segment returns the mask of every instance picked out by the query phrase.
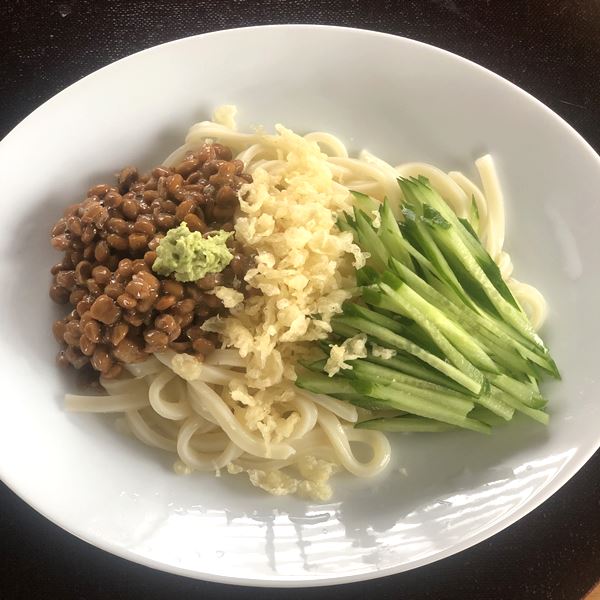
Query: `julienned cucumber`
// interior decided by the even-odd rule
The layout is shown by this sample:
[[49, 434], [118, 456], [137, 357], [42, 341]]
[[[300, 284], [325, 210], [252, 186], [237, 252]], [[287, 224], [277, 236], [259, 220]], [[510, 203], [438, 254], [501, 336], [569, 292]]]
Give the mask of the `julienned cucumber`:
[[442, 432], [457, 429], [456, 426], [426, 418], [405, 416], [376, 418], [359, 422], [356, 427], [360, 429], [367, 429], [391, 432]]
[[366, 395], [387, 403], [392, 408], [396, 408], [415, 415], [425, 417], [482, 433], [490, 433], [491, 428], [489, 426], [470, 418], [459, 414], [447, 407], [437, 405], [407, 394], [399, 394], [395, 389], [376, 384], [364, 383], [355, 383], [356, 390]]
[[388, 348], [395, 348], [413, 356], [437, 370], [475, 394], [480, 393], [484, 384], [483, 377], [477, 374], [475, 378], [466, 373], [462, 373], [459, 369], [414, 343], [408, 339], [392, 332], [382, 326], [362, 318], [352, 317], [336, 317], [333, 321], [334, 325], [339, 324], [351, 327], [374, 338]]
[[[327, 355], [333, 346], [361, 334], [366, 341], [365, 357], [349, 361], [336, 373], [325, 359], [312, 361], [299, 376], [295, 384], [313, 392], [327, 394], [354, 404], [373, 416], [358, 423], [358, 428], [408, 432], [438, 432], [459, 428], [488, 433], [496, 426], [511, 420], [517, 411], [543, 424], [547, 424], [546, 402], [537, 386], [543, 372], [559, 379], [558, 370], [546, 347], [532, 327], [501, 276], [499, 269], [480, 243], [478, 236], [478, 215], [472, 210], [472, 222], [458, 218], [424, 177], [398, 180], [404, 199], [402, 221], [398, 222], [387, 200], [381, 204], [364, 194], [354, 193], [354, 215], [345, 214], [337, 221], [341, 230], [351, 232], [355, 241], [369, 256], [367, 266], [356, 273], [361, 293], [344, 307], [343, 313], [332, 320], [332, 338], [317, 345]], [[378, 209], [380, 222], [376, 228], [372, 221]]]

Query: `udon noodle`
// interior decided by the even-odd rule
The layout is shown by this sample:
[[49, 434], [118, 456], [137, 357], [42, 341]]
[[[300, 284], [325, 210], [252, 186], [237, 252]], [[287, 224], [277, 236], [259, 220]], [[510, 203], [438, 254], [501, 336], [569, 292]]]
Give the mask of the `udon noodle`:
[[[285, 381], [259, 393], [272, 394], [268, 406], [277, 416], [278, 427], [267, 432], [248, 426], [244, 411], [232, 390], [232, 382], [243, 382], [248, 363], [235, 348], [222, 348], [210, 354], [204, 363], [170, 352], [156, 355], [142, 363], [127, 365], [128, 376], [114, 380], [100, 380], [108, 395], [101, 396], [67, 395], [66, 404], [68, 410], [122, 414], [118, 426], [144, 443], [176, 455], [175, 470], [181, 473], [226, 470], [231, 473], [247, 472], [252, 483], [274, 494], [297, 493], [316, 499], [324, 499], [332, 495], [327, 481], [332, 473], [340, 468], [358, 477], [371, 477], [381, 472], [390, 461], [390, 445], [385, 435], [379, 431], [359, 430], [352, 426], [360, 416], [354, 406], [331, 397], [313, 394], [295, 387], [291, 381]], [[445, 172], [430, 164], [413, 162], [393, 166], [364, 150], [355, 158], [350, 157], [342, 140], [328, 133], [314, 131], [303, 138], [317, 144], [338, 188], [362, 192], [382, 201], [386, 196], [397, 208], [403, 203], [396, 177], [425, 176], [460, 217], [467, 217], [475, 203], [478, 214], [480, 238], [491, 257], [496, 261], [504, 278], [537, 330], [547, 314], [544, 298], [536, 289], [512, 278], [513, 263], [503, 248], [505, 228], [504, 200], [492, 158], [488, 154], [476, 161], [481, 187], [458, 171]], [[272, 140], [277, 136], [236, 131], [226, 110], [219, 122], [205, 121], [191, 127], [184, 145], [171, 154], [164, 163], [168, 166], [177, 163], [187, 151], [199, 148], [207, 139], [220, 142], [231, 148], [251, 175], [259, 168], [274, 174], [283, 168], [285, 158]], [[360, 446], [366, 447], [367, 453], [359, 451]]]

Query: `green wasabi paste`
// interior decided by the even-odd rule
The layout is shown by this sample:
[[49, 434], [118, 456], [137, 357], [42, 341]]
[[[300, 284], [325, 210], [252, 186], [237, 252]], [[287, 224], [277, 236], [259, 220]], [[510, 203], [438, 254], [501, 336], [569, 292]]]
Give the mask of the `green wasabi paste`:
[[156, 250], [157, 256], [152, 266], [154, 271], [164, 276], [174, 274], [177, 281], [184, 282], [196, 281], [203, 278], [208, 274], [220, 272], [229, 264], [233, 256], [225, 244], [232, 233], [221, 230], [205, 238], [200, 232], [191, 232], [186, 223], [182, 222], [177, 228], [170, 229], [160, 242]]

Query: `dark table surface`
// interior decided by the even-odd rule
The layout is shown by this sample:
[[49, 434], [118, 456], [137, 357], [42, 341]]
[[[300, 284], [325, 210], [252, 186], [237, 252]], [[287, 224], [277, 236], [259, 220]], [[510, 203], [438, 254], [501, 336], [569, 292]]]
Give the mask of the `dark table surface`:
[[[391, 1], [327, 0], [288, 0], [92, 1], [0, 0], [0, 139], [37, 106], [68, 85], [104, 65], [136, 51], [180, 37], [226, 28], [275, 23], [318, 23], [360, 27], [388, 32], [431, 43], [478, 62], [532, 93], [575, 127], [596, 149], [600, 151], [600, 76], [600, 3], [596, 0], [470, 0]], [[195, 581], [158, 572], [118, 559], [77, 539], [45, 520], [0, 483], [0, 599], [60, 598], [66, 600], [192, 598], [322, 598], [344, 599], [361, 597], [416, 599], [581, 599], [600, 579], [600, 452], [596, 454], [574, 478], [542, 506], [500, 534], [458, 555], [401, 575], [353, 585], [303, 590], [256, 590]]]

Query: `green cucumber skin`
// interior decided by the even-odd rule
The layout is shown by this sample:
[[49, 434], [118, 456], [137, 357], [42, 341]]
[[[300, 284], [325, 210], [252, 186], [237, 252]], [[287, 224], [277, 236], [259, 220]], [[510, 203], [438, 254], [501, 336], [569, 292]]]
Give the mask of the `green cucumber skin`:
[[[439, 432], [460, 428], [489, 433], [491, 427], [510, 421], [518, 411], [543, 424], [547, 423], [546, 403], [536, 384], [544, 372], [560, 379], [556, 365], [502, 278], [498, 268], [481, 244], [478, 235], [478, 213], [473, 199], [470, 221], [458, 218], [424, 178], [398, 179], [405, 201], [399, 223], [387, 199], [381, 204], [363, 194], [355, 193], [355, 215], [343, 215], [337, 222], [341, 230], [351, 232], [362, 250], [370, 253], [369, 265], [358, 272], [357, 279], [362, 289], [362, 305], [350, 302], [343, 307], [343, 314], [332, 319], [333, 344], [362, 332], [367, 335], [368, 344], [376, 343], [397, 351], [393, 358], [375, 357], [371, 350], [366, 358], [351, 361], [352, 369], [345, 370], [332, 377], [323, 374], [324, 359], [305, 366], [310, 370], [298, 378], [298, 385], [317, 393], [326, 393], [372, 412], [375, 417], [358, 423], [355, 427], [383, 431]], [[379, 208], [380, 224], [376, 230], [370, 217]], [[329, 345], [321, 342], [321, 349], [327, 353]], [[382, 417], [376, 417], [378, 411], [386, 411]]]

